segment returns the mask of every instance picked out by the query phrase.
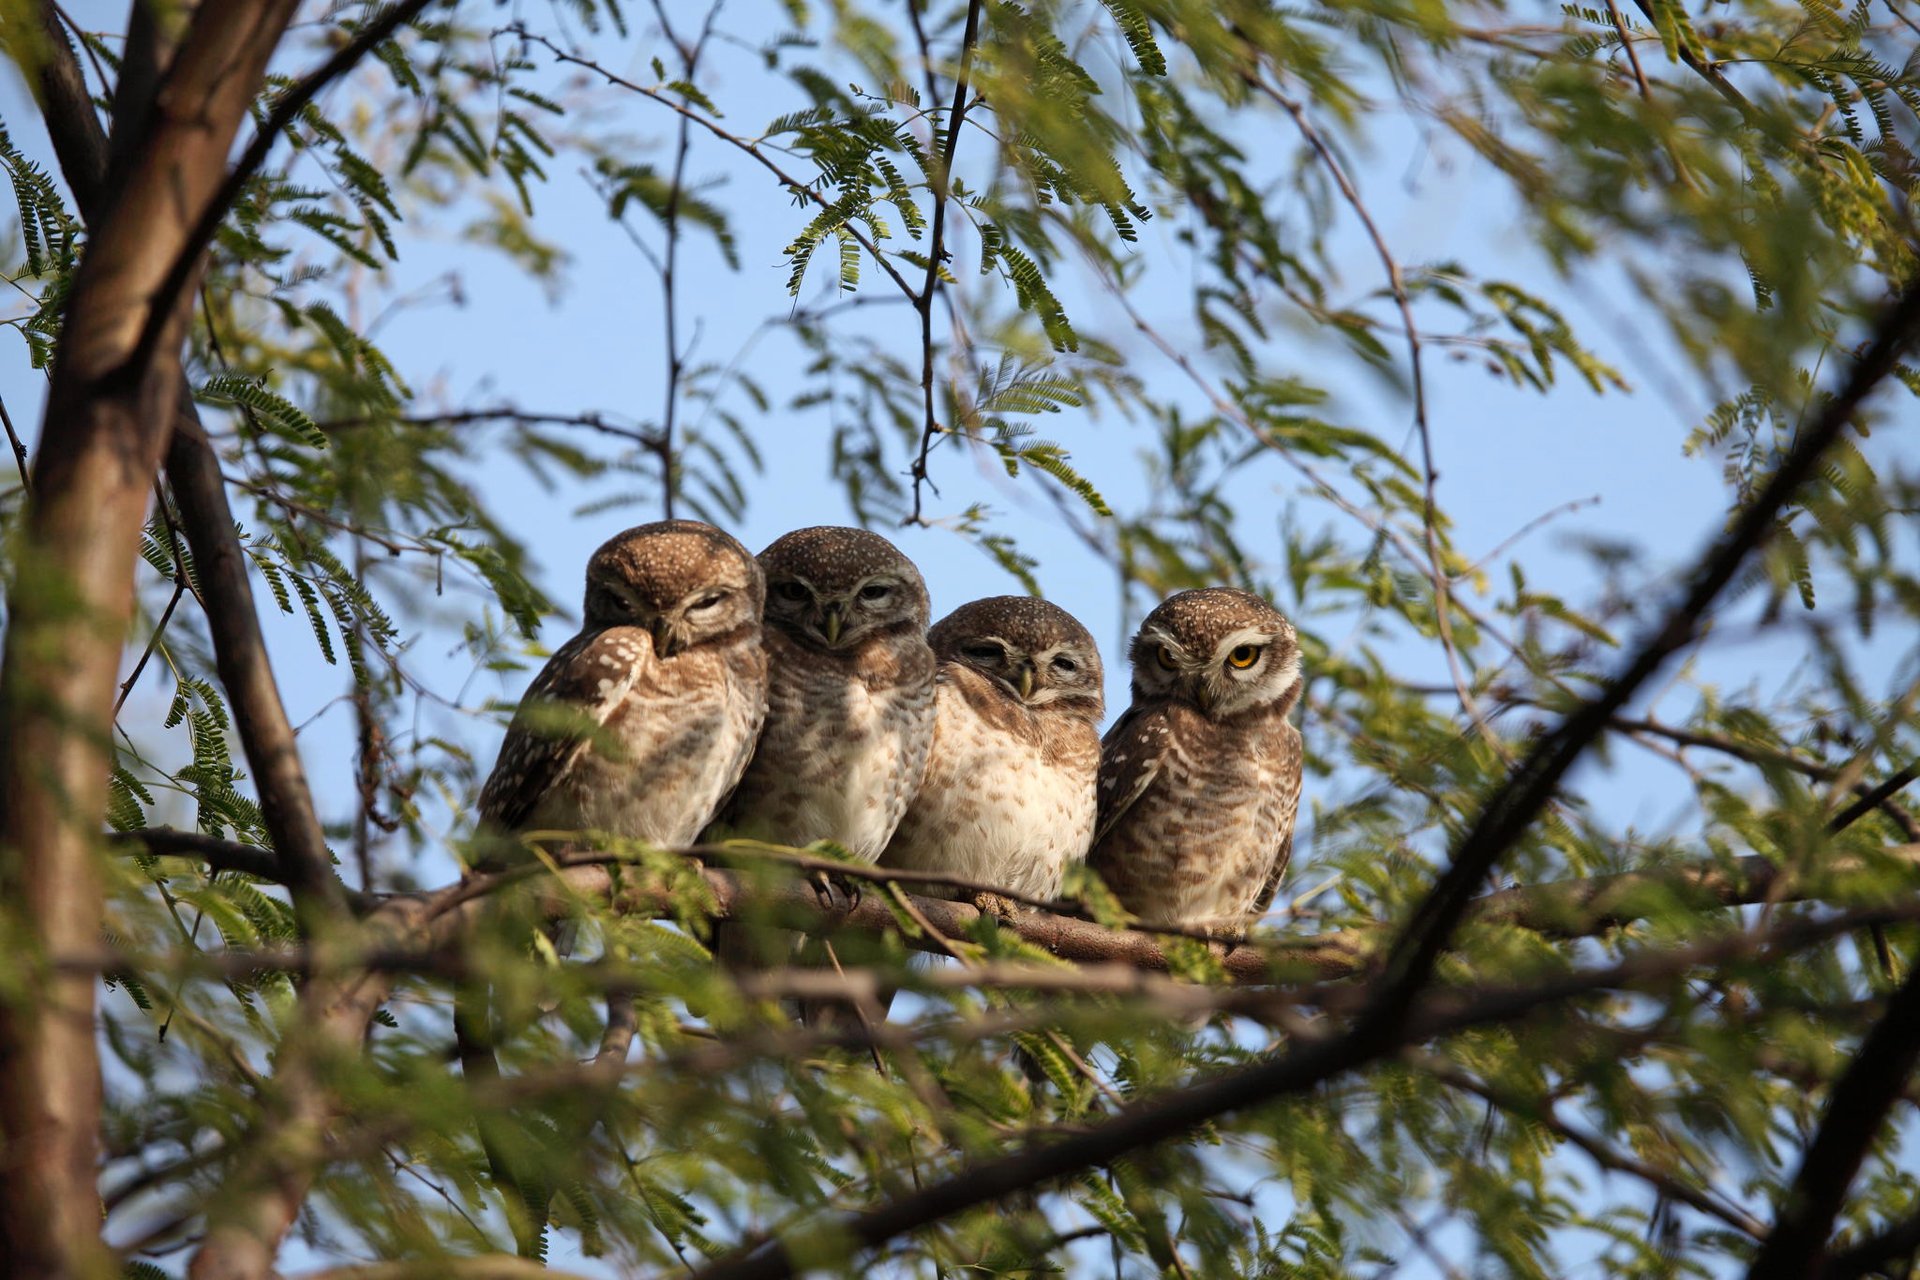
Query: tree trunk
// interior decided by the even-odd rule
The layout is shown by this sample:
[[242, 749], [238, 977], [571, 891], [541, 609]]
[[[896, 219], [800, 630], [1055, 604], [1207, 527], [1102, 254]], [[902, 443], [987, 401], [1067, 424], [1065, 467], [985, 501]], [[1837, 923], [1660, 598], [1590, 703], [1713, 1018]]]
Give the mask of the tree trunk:
[[[144, 142], [88, 243], [67, 308], [8, 599], [8, 627], [0, 678], [0, 901], [13, 981], [0, 989], [0, 1252], [12, 1277], [110, 1275], [114, 1265], [99, 1239], [100, 1211], [95, 1186], [101, 1085], [94, 1040], [94, 976], [55, 968], [57, 957], [95, 948], [103, 920], [96, 854], [111, 757], [112, 705], [121, 651], [132, 614], [134, 551], [181, 387], [180, 349], [190, 289], [166, 298], [156, 296], [225, 175], [227, 154], [295, 6], [291, 0], [204, 0], [159, 86]], [[150, 350], [142, 350], [141, 334], [156, 306], [168, 316]]]

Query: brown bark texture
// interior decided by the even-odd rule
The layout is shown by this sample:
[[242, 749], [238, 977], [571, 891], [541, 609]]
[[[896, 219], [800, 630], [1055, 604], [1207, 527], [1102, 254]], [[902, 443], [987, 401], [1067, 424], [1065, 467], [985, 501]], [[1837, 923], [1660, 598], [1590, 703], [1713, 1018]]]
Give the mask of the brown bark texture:
[[[12, 981], [0, 990], [0, 1253], [14, 1277], [108, 1275], [113, 1266], [99, 1239], [99, 1204], [95, 1189], [100, 1083], [94, 1044], [94, 981], [44, 969], [49, 951], [98, 938], [102, 909], [96, 857], [109, 773], [113, 699], [123, 640], [132, 615], [134, 551], [180, 390], [184, 300], [159, 289], [225, 174], [228, 151], [295, 7], [291, 0], [204, 0], [156, 88], [143, 139], [91, 235], [68, 302], [8, 598], [8, 629], [0, 685], [0, 896]], [[130, 360], [154, 310], [166, 312], [152, 360]]]

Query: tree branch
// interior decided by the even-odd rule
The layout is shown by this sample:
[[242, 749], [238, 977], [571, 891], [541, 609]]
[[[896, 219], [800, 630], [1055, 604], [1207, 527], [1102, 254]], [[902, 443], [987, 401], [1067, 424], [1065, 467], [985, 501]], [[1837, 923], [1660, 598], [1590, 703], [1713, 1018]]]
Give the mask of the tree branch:
[[1779, 512], [1814, 471], [1828, 447], [1837, 441], [1871, 391], [1887, 376], [1920, 327], [1920, 284], [1910, 285], [1883, 315], [1843, 386], [1799, 434], [1793, 448], [1754, 500], [1739, 512], [1727, 530], [1695, 564], [1686, 591], [1631, 659], [1601, 692], [1570, 713], [1529, 752], [1456, 843], [1450, 865], [1421, 904], [1387, 959], [1390, 980], [1382, 986], [1380, 1005], [1356, 1030], [1356, 1034], [1387, 1034], [1423, 986], [1478, 889], [1499, 859], [1516, 844], [1554, 795], [1562, 778], [1640, 687], [1692, 638], [1712, 605], [1750, 553], [1769, 533]]
[[[928, 482], [928, 456], [939, 427], [935, 417], [934, 362], [932, 311], [946, 254], [944, 240], [947, 207], [951, 191], [951, 172], [967, 107], [968, 85], [979, 29], [983, 0], [969, 0], [963, 32], [960, 63], [957, 71], [944, 141], [938, 149], [928, 148], [936, 166], [929, 181], [933, 203], [924, 286], [912, 296], [921, 323], [923, 421], [919, 449], [911, 468], [913, 507], [908, 524], [921, 522], [923, 489]], [[921, 49], [930, 85], [934, 81], [934, 73], [923, 38]], [[916, 11], [914, 22], [916, 36], [924, 37]], [[910, 9], [919, 0], [909, 0]]]
[[1900, 1097], [1920, 1060], [1920, 966], [1916, 966], [1893, 996], [1881, 1018], [1868, 1033], [1848, 1068], [1830, 1091], [1825, 1112], [1786, 1196], [1775, 1224], [1749, 1268], [1747, 1280], [1797, 1280], [1817, 1272], [1834, 1220], [1844, 1203], [1849, 1188], [1894, 1102]]
[[[0, 894], [20, 978], [0, 1009], [0, 1132], [7, 1134], [7, 1159], [0, 1166], [0, 1253], [19, 1274], [89, 1276], [106, 1271], [94, 1185], [100, 1102], [92, 979], [51, 975], [45, 984], [32, 977], [53, 949], [98, 937], [103, 917], [96, 854], [111, 761], [112, 708], [123, 644], [133, 611], [135, 547], [183, 378], [178, 349], [186, 331], [185, 289], [155, 292], [186, 243], [192, 213], [217, 190], [227, 152], [294, 9], [293, 0], [202, 0], [161, 79], [160, 100], [112, 192], [96, 181], [86, 205], [97, 216], [67, 302], [46, 409], [31, 493], [15, 545], [0, 693]], [[87, 175], [103, 173], [98, 121], [89, 103], [58, 150], [92, 148]], [[142, 315], [153, 328], [156, 358], [133, 360]], [[49, 99], [75, 103], [71, 75], [57, 69]], [[54, 59], [72, 47], [58, 39], [48, 43]]]
[[[1474, 900], [1468, 917], [1475, 922], [1517, 927], [1559, 938], [1588, 937], [1672, 907], [1676, 897], [1697, 909], [1831, 899], [1826, 887], [1833, 878], [1892, 864], [1920, 870], [1920, 844], [1890, 846], [1872, 855], [1823, 860], [1820, 878], [1794, 874], [1760, 854], [1723, 862], [1702, 862], [1498, 890]], [[718, 861], [730, 853], [734, 866], [761, 866], [756, 876], [709, 867], [702, 870], [714, 920], [746, 915], [813, 932], [899, 933], [899, 922], [882, 893], [858, 894], [812, 882], [766, 883], [767, 864], [859, 882], [940, 888], [968, 895], [998, 889], [980, 882], [847, 864], [799, 855], [781, 857], [720, 847], [698, 847], [686, 855], [697, 862]], [[487, 897], [522, 885], [544, 893], [544, 908], [557, 917], [572, 911], [580, 897], [604, 900], [617, 912], [665, 918], [685, 914], [681, 895], [663, 886], [639, 888], [629, 882], [615, 899], [609, 868], [634, 859], [585, 849], [552, 855], [562, 874], [544, 886], [545, 868], [532, 866], [472, 877], [461, 883], [406, 897], [355, 896], [360, 911], [389, 911], [404, 903], [418, 904], [431, 918], [473, 909]], [[1066, 903], [998, 919], [1000, 927], [1064, 960], [1083, 965], [1123, 966], [1148, 972], [1168, 971], [1167, 940], [1187, 935], [1150, 928], [1114, 929], [1065, 912]], [[1295, 940], [1258, 937], [1214, 944], [1229, 983], [1263, 984], [1290, 972], [1334, 979], [1364, 972], [1382, 929], [1358, 926]], [[269, 850], [158, 827], [110, 838], [122, 850], [182, 857], [284, 883], [284, 873]], [[969, 902], [940, 896], [912, 896], [912, 907], [943, 937], [966, 936], [985, 913]], [[902, 937], [907, 947], [937, 955], [948, 954], [941, 937]]]
[[136, 370], [148, 361], [161, 341], [165, 319], [187, 293], [200, 260], [244, 188], [263, 165], [283, 132], [322, 89], [350, 71], [369, 53], [435, 0], [394, 0], [321, 65], [279, 95], [245, 151], [209, 200], [201, 207], [196, 221], [148, 303], [147, 318], [127, 363]]
[[[335, 874], [291, 726], [277, 687], [258, 620], [245, 554], [239, 543], [221, 472], [188, 391], [182, 386], [165, 463], [185, 536], [194, 557], [219, 677], [227, 693], [261, 803], [263, 819], [280, 858], [280, 880], [294, 890], [307, 926], [347, 906], [346, 891]], [[50, 136], [84, 217], [93, 220], [105, 203], [111, 143], [84, 93], [84, 81], [70, 45], [62, 39], [51, 52], [42, 73]], [[134, 117], [146, 117], [153, 106], [124, 85], [119, 109]], [[77, 82], [84, 96], [75, 104], [71, 86]], [[225, 213], [225, 203], [216, 202], [215, 224]], [[58, 23], [48, 10], [45, 21]]]
[[[1309, 1040], [1297, 1033], [1293, 1048], [1247, 1067], [1215, 1074], [1183, 1089], [1144, 1100], [1093, 1127], [985, 1161], [870, 1210], [817, 1223], [786, 1240], [772, 1240], [735, 1253], [694, 1274], [691, 1280], [784, 1280], [800, 1271], [796, 1258], [818, 1258], [826, 1249], [870, 1248], [920, 1228], [1184, 1134], [1220, 1116], [1299, 1093], [1414, 1044], [1477, 1027], [1511, 1023], [1543, 1008], [1605, 990], [1655, 990], [1699, 966], [1818, 945], [1870, 921], [1888, 922], [1920, 916], [1920, 903], [1908, 902], [1899, 910], [1879, 909], [1826, 920], [1792, 920], [1765, 930], [1725, 935], [1691, 945], [1639, 954], [1612, 966], [1578, 971], [1523, 987], [1465, 992], [1448, 990], [1418, 993], [1402, 1021], [1384, 1030], [1359, 1035], [1354, 1028]], [[1379, 1007], [1378, 997], [1365, 1001], [1368, 1010]]]

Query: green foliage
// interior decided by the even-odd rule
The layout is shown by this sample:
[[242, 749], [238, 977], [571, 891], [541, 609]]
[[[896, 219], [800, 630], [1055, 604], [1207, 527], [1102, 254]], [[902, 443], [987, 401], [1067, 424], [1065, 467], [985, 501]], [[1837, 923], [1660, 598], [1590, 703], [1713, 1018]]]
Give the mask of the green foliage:
[[[1913, 922], [1734, 955], [1660, 982], [1601, 984], [1519, 1021], [1457, 1033], [864, 1253], [832, 1224], [1013, 1147], [1102, 1124], [1116, 1109], [1317, 1036], [1349, 1011], [1354, 981], [1315, 985], [1314, 945], [1376, 957], [1512, 762], [1663, 616], [1674, 548], [1488, 541], [1429, 474], [1423, 435], [1447, 458], [1484, 447], [1476, 393], [1524, 395], [1549, 433], [1568, 398], [1603, 394], [1622, 431], [1675, 431], [1674, 452], [1713, 457], [1733, 512], [1773, 477], [1885, 295], [1912, 278], [1920, 67], [1898, 14], [1817, 3], [1528, 7], [1110, 0], [897, 6], [797, 1], [741, 16], [570, 0], [502, 31], [490, 5], [435, 5], [300, 115], [220, 226], [188, 339], [188, 383], [236, 496], [239, 544], [271, 616], [279, 681], [328, 698], [300, 740], [349, 880], [406, 892], [449, 879], [508, 693], [524, 685], [548, 613], [521, 538], [549, 521], [617, 508], [742, 523], [773, 484], [829, 479], [862, 524], [936, 526], [1038, 595], [1063, 557], [1004, 513], [1037, 497], [1117, 584], [1130, 617], [1181, 587], [1224, 582], [1267, 593], [1299, 624], [1310, 818], [1268, 930], [1289, 1002], [1186, 1029], [1134, 994], [1046, 995], [937, 981], [907, 947], [944, 945], [967, 963], [1058, 964], [995, 920], [940, 941], [887, 889], [898, 935], [836, 937], [834, 961], [899, 986], [891, 1043], [871, 1055], [802, 1031], [711, 963], [711, 884], [679, 853], [608, 842], [612, 900], [534, 875], [583, 925], [584, 947], [564, 957], [517, 892], [488, 903], [459, 973], [490, 996], [504, 1083], [451, 1071], [447, 969], [401, 975], [353, 1059], [316, 1068], [338, 1108], [302, 1224], [316, 1253], [410, 1261], [511, 1249], [665, 1275], [774, 1234], [800, 1259], [835, 1272], [1337, 1277], [1423, 1267], [1526, 1276], [1730, 1274], [1754, 1249], [1741, 1215], [1769, 1221], [1838, 1076], [1920, 949]], [[1461, 997], [1644, 960], [1825, 911], [1912, 905], [1914, 817], [1898, 801], [1828, 833], [1852, 797], [1912, 764], [1915, 747], [1911, 456], [1869, 431], [1908, 406], [1869, 408], [1780, 520], [1653, 708], [1622, 719], [1596, 753], [1639, 788], [1630, 752], [1657, 753], [1645, 800], [1579, 777], [1499, 866], [1512, 885], [1633, 874], [1610, 916], [1474, 922], [1441, 966]], [[201, 1228], [278, 1105], [264, 1087], [309, 1012], [284, 971], [224, 972], [199, 954], [295, 943], [299, 924], [279, 887], [147, 854], [111, 862], [106, 1209], [116, 1239], [166, 1197], [156, 1257]], [[435, 239], [497, 254], [555, 299], [587, 260], [552, 192], [581, 178], [637, 247], [624, 262], [677, 346], [641, 361], [659, 401], [623, 411], [455, 403], [433, 367], [403, 369], [376, 339], [412, 257]], [[210, 654], [199, 575], [163, 496], [138, 546], [141, 601], [104, 820], [115, 833], [172, 825], [258, 847], [271, 843]], [[28, 367], [49, 369], [86, 238], [17, 121], [0, 154], [18, 211], [7, 271]], [[1430, 203], [1393, 195], [1410, 121], [1437, 167], [1469, 167], [1511, 243], [1470, 259], [1407, 257]], [[1912, 1210], [1910, 1122], [1872, 1153], [1837, 1230], [1857, 1241]], [[1700, 882], [1747, 873], [1758, 858], [1797, 893], [1730, 912]], [[702, 348], [700, 323], [748, 295], [766, 316], [737, 355]], [[378, 5], [333, 6], [276, 68], [339, 45]], [[1167, 968], [1179, 982], [1221, 983], [1224, 957], [1196, 939], [1168, 939]], [[781, 432], [819, 440], [819, 476], [765, 475]], [[1066, 892], [1101, 924], [1127, 924], [1118, 900], [1078, 867]], [[480, 1129], [513, 1117], [515, 1193], [490, 1166]], [[607, 1049], [624, 1000], [633, 1030], [610, 1070], [572, 1068]], [[540, 487], [537, 502], [497, 505], [504, 464]], [[88, 36], [87, 65], [116, 76], [119, 37]], [[1722, 666], [1744, 641], [1773, 646], [1772, 665]], [[535, 706], [528, 718], [567, 738], [592, 728]], [[1721, 1214], [1665, 1197], [1661, 1180], [1698, 1189]], [[1619, 286], [1639, 299], [1626, 326], [1603, 321]]]

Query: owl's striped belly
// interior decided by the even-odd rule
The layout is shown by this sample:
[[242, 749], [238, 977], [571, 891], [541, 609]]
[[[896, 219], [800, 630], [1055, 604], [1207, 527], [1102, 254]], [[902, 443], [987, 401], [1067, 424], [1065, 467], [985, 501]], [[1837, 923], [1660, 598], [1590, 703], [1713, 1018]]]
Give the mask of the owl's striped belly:
[[1124, 817], [1124, 826], [1103, 841], [1101, 868], [1129, 908], [1148, 924], [1189, 925], [1242, 923], [1261, 895], [1282, 838], [1278, 780], [1256, 760], [1238, 759], [1209, 765], [1195, 759], [1176, 741], [1169, 743], [1162, 774]]

